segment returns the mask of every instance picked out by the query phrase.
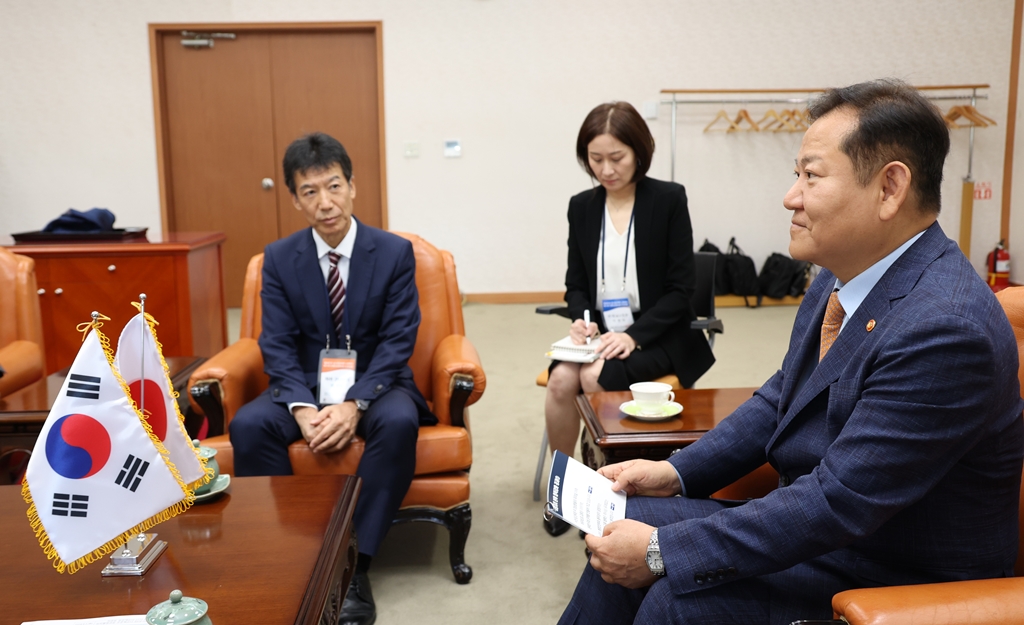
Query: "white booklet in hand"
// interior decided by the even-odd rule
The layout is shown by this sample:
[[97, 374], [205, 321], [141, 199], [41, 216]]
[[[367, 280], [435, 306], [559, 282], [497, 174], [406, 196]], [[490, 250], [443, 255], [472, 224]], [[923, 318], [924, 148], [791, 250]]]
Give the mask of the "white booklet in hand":
[[574, 344], [570, 336], [567, 336], [562, 339], [552, 344], [549, 351], [545, 354], [548, 359], [567, 362], [588, 363], [594, 362], [598, 357], [596, 351], [600, 349], [601, 343], [600, 338], [592, 339], [589, 344], [585, 343], [580, 345]]
[[605, 525], [614, 521], [624, 519], [627, 499], [625, 492], [615, 492], [611, 490], [612, 481], [586, 466], [561, 452], [556, 451], [553, 457], [548, 487], [546, 508], [547, 512], [556, 516], [587, 533], [602, 536]]

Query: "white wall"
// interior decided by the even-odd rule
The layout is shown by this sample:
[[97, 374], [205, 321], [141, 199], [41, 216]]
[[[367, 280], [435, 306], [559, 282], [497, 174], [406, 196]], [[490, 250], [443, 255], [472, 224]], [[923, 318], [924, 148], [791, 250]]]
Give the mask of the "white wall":
[[[638, 105], [659, 99], [662, 88], [773, 88], [829, 86], [892, 75], [916, 84], [990, 83], [989, 97], [978, 108], [1001, 125], [977, 132], [974, 165], [975, 180], [992, 182], [993, 200], [976, 203], [972, 261], [980, 268], [988, 248], [997, 240], [1013, 5], [1000, 0], [847, 1], [791, 0], [787, 3], [732, 0], [650, 0], [643, 2], [523, 0], [177, 0], [0, 0], [0, 234], [37, 229], [68, 207], [108, 206], [118, 217], [117, 225], [160, 228], [147, 23], [383, 20], [389, 215], [391, 229], [416, 232], [455, 254], [465, 292], [559, 291], [564, 275], [567, 199], [590, 184], [574, 160], [574, 138], [586, 111], [604, 100], [623, 99]], [[780, 201], [791, 182], [797, 134], [705, 134], [701, 131], [720, 106], [681, 108], [677, 179], [688, 187], [696, 243], [707, 237], [723, 248], [733, 234], [759, 266], [768, 253], [787, 250], [789, 218]], [[942, 225], [955, 239], [959, 222], [960, 178], [966, 173], [967, 132], [956, 131], [947, 167]], [[659, 146], [650, 174], [669, 178], [668, 107], [651, 126]], [[446, 160], [442, 155], [443, 139], [461, 139], [464, 157]], [[405, 141], [420, 141], [421, 157], [408, 160], [402, 155]], [[766, 109], [750, 105], [753, 116]]]

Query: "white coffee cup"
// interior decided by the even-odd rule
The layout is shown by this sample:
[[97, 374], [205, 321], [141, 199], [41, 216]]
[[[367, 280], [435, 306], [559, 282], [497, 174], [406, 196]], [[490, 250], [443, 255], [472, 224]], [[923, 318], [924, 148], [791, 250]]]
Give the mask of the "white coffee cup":
[[630, 385], [630, 390], [632, 394], [633, 400], [642, 414], [649, 415], [659, 414], [665, 404], [674, 400], [674, 393], [670, 384], [655, 382], [640, 382]]

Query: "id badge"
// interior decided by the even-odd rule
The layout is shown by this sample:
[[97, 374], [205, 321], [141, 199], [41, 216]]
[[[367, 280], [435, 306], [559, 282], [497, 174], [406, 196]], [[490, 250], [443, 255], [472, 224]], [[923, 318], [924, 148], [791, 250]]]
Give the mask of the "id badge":
[[355, 350], [333, 349], [321, 350], [319, 370], [319, 404], [324, 405], [331, 405], [343, 403], [350, 388], [354, 385], [355, 380], [357, 355]]
[[630, 304], [628, 293], [624, 290], [621, 291], [607, 291], [603, 293], [600, 303], [605, 327], [612, 332], [623, 332], [633, 324], [634, 319]]

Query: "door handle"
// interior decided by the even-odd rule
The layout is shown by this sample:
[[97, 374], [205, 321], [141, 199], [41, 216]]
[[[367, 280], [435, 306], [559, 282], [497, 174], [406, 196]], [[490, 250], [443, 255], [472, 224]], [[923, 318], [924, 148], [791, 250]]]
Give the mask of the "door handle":
[[273, 179], [269, 178], [265, 178], [261, 180], [261, 185], [264, 190], [272, 190], [274, 187], [274, 183]]

